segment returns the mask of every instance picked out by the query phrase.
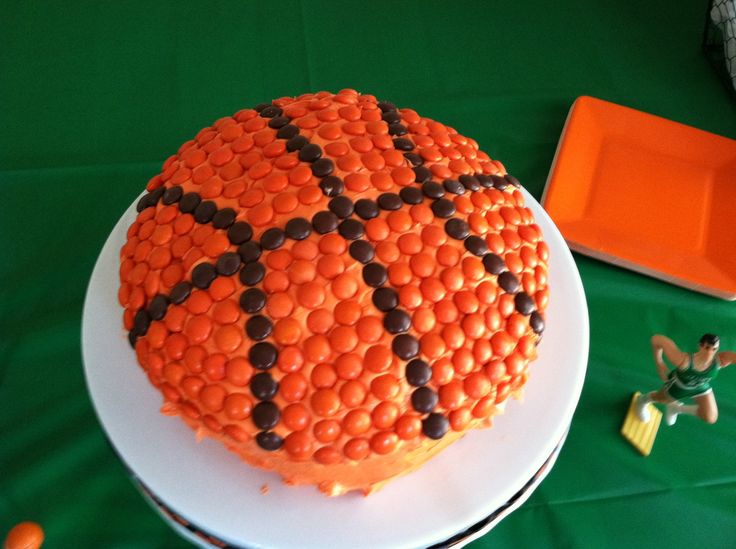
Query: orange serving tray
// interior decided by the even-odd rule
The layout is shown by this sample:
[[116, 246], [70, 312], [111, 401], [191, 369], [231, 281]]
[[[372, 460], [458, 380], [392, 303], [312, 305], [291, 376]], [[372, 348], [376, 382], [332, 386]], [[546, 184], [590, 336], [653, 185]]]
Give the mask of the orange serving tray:
[[563, 131], [542, 199], [543, 205], [554, 221], [572, 250], [694, 290], [729, 300], [736, 300], [736, 141], [652, 115], [591, 97], [581, 96], [573, 104]]

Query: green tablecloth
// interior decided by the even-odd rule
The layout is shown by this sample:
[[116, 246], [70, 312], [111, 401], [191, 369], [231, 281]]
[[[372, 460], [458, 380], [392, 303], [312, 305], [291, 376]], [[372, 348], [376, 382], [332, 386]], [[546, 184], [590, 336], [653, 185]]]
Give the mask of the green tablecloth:
[[[200, 128], [243, 107], [285, 95], [353, 87], [438, 119], [473, 137], [539, 198], [569, 106], [578, 95], [593, 95], [735, 138], [736, 104], [699, 50], [706, 2], [562, 0], [558, 2], [390, 2], [332, 3], [13, 2], [0, 10], [0, 478], [0, 536], [19, 520], [36, 520], [45, 527], [48, 547], [186, 547], [137, 494], [105, 439], [91, 407], [83, 377], [79, 340], [83, 295], [95, 258], [115, 221], [165, 159]], [[735, 305], [672, 286], [577, 255], [590, 309], [591, 353], [583, 394], [557, 465], [528, 503], [472, 547], [732, 546], [736, 537], [736, 371], [723, 371], [716, 388], [721, 415], [715, 426], [687, 417], [660, 433], [652, 456], [643, 459], [617, 435], [631, 391], [658, 385], [648, 346], [648, 335], [659, 331], [693, 347], [702, 331], [722, 333], [724, 348], [736, 348]]]

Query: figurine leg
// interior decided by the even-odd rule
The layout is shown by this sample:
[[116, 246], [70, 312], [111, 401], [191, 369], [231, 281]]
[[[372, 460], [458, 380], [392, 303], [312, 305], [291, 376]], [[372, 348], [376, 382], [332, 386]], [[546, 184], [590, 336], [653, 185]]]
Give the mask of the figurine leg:
[[636, 402], [636, 410], [638, 418], [644, 423], [648, 423], [651, 418], [651, 414], [647, 406], [652, 402], [651, 393], [644, 393], [639, 395]]
[[651, 414], [648, 408], [648, 405], [653, 402], [664, 403], [670, 403], [672, 400], [667, 393], [664, 387], [659, 390], [643, 394], [638, 397], [636, 405], [637, 414], [640, 420], [645, 423], [648, 423], [651, 417]]
[[712, 424], [716, 422], [718, 417], [718, 410], [715, 398], [713, 392], [710, 392], [694, 398], [696, 405], [696, 415], [706, 422]]

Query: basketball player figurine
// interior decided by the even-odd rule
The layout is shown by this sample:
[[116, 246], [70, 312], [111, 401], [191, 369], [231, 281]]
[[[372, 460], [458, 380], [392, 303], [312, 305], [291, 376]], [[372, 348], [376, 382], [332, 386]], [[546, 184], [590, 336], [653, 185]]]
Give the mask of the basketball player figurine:
[[[636, 412], [641, 421], [646, 423], [650, 420], [651, 414], [648, 404], [653, 403], [665, 404], [664, 419], [669, 426], [675, 423], [679, 414], [694, 415], [711, 424], [716, 422], [718, 415], [718, 409], [711, 385], [719, 370], [736, 361], [736, 353], [728, 351], [719, 352], [719, 336], [711, 334], [705, 334], [700, 338], [698, 351], [692, 354], [681, 351], [673, 341], [665, 336], [657, 334], [650, 339], [657, 371], [664, 384], [659, 390], [640, 395], [636, 401]], [[676, 367], [671, 370], [664, 361], [663, 356]], [[684, 399], [692, 399], [695, 404], [686, 404]]]

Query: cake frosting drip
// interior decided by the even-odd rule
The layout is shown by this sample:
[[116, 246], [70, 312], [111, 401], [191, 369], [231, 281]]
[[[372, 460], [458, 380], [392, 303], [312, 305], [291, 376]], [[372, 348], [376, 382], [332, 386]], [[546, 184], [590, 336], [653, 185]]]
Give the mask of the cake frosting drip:
[[548, 248], [520, 191], [519, 182], [469, 138], [440, 123], [351, 90], [278, 99], [221, 119], [184, 144], [149, 182], [121, 252], [119, 301], [124, 308], [124, 325], [141, 366], [164, 397], [164, 413], [179, 416], [200, 435], [215, 438], [252, 465], [279, 472], [288, 484], [313, 484], [330, 496], [356, 489], [368, 494], [390, 479], [413, 470], [470, 429], [488, 425], [510, 394], [522, 390], [544, 326], [544, 312], [548, 301], [547, 274]]

